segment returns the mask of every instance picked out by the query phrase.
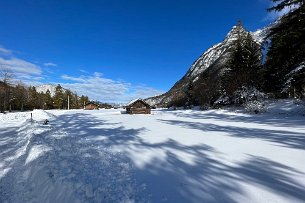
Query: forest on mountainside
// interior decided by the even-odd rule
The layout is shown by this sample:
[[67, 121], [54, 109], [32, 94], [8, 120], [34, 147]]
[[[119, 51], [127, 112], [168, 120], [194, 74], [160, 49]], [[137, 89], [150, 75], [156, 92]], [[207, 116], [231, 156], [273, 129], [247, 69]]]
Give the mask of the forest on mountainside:
[[[268, 9], [271, 12], [275, 11], [279, 12], [289, 7], [290, 11], [275, 22], [264, 39], [264, 43], [260, 44], [256, 42], [252, 35], [245, 29], [240, 21], [232, 30], [235, 32], [233, 44], [227, 50], [229, 58], [215, 60], [215, 64], [204, 71], [196, 78], [188, 78], [188, 84], [183, 86], [182, 91], [171, 91], [171, 101], [163, 104], [163, 106], [182, 106], [189, 108], [194, 105], [199, 105], [204, 108], [224, 106], [225, 105], [246, 105], [253, 102], [260, 102], [267, 98], [288, 98], [305, 99], [305, 9], [304, 0], [274, 0], [275, 6]], [[179, 85], [180, 80], [175, 85]]]

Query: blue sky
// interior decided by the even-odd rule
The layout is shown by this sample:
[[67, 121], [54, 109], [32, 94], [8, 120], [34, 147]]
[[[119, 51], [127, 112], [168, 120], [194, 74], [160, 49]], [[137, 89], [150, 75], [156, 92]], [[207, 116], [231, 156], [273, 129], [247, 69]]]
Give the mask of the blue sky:
[[0, 0], [0, 64], [2, 68], [10, 69], [14, 72], [15, 78], [28, 84], [59, 83], [76, 91], [80, 94], [88, 94], [90, 98], [108, 102], [125, 102], [136, 97], [147, 97], [167, 91], [178, 80], [184, 75], [194, 61], [209, 47], [223, 40], [228, 31], [241, 19], [248, 30], [253, 31], [264, 26], [273, 21], [277, 14], [267, 14], [266, 9], [271, 5], [269, 0], [218, 0], [212, 1], [206, 0], [87, 0]]

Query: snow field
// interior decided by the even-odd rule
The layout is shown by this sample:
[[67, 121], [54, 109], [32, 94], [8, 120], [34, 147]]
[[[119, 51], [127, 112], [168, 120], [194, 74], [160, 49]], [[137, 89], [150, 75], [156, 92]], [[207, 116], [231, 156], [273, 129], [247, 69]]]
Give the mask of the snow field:
[[[121, 154], [112, 152], [111, 150], [97, 145], [90, 140], [80, 137], [70, 137], [65, 130], [56, 121], [56, 116], [47, 111], [32, 111], [35, 121], [26, 120], [15, 127], [18, 130], [12, 131], [8, 134], [1, 134], [1, 156], [1, 160], [0, 195], [0, 202], [101, 202], [132, 202], [136, 200], [141, 200], [139, 194], [136, 198], [136, 184], [132, 176], [131, 165], [125, 160]], [[43, 119], [50, 119], [50, 125], [43, 125]], [[19, 122], [23, 121], [24, 116], [18, 114]], [[137, 190], [144, 192], [142, 185]], [[62, 112], [56, 111], [57, 116], [62, 114]], [[10, 139], [9, 136], [15, 136], [14, 140]], [[17, 144], [20, 148], [10, 145]], [[12, 152], [12, 156], [5, 152]]]
[[[119, 110], [86, 111], [82, 110], [58, 111], [37, 111], [32, 115], [38, 119], [31, 124], [21, 116], [15, 121], [0, 119], [3, 124], [0, 128], [0, 202], [159, 202], [305, 202], [305, 126], [304, 107], [287, 100], [268, 103], [267, 113], [255, 115], [246, 114], [239, 110], [211, 110], [207, 111], [189, 110], [154, 110], [152, 115], [133, 115], [121, 114]], [[42, 125], [42, 121], [46, 118], [50, 120], [50, 125]]]

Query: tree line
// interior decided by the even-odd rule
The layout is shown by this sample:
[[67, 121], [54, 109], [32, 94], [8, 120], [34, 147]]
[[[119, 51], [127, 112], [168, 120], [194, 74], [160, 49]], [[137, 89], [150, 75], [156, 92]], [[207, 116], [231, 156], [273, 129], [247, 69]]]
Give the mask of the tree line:
[[83, 95], [79, 96], [75, 93], [58, 85], [56, 86], [54, 95], [52, 97], [50, 90], [48, 90], [44, 93], [42, 92], [38, 92], [34, 86], [27, 86], [21, 83], [15, 85], [11, 83], [12, 78], [12, 74], [8, 71], [1, 71], [0, 90], [0, 110], [1, 112], [17, 110], [24, 111], [24, 110], [43, 109], [68, 109], [68, 104], [70, 109], [79, 109], [84, 107], [84, 105], [90, 101], [88, 97]]

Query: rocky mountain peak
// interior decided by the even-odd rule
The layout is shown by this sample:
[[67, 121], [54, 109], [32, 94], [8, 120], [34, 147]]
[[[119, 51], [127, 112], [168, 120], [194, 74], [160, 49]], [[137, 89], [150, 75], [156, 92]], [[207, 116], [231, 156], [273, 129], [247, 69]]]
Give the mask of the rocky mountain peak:
[[[239, 21], [237, 25], [233, 26], [226, 36], [223, 41], [213, 46], [207, 50], [192, 64], [190, 68], [184, 76], [178, 81], [175, 84], [168, 92], [162, 95], [146, 99], [146, 101], [154, 105], [159, 105], [163, 106], [169, 103], [175, 97], [180, 97], [176, 95], [183, 95], [186, 86], [190, 80], [196, 82], [203, 73], [211, 74], [213, 73], [217, 74], [221, 74], [223, 67], [229, 57], [229, 49], [231, 49], [234, 42], [237, 39], [238, 35], [246, 35], [249, 33], [243, 26]], [[254, 39], [258, 44], [263, 44], [270, 30], [273, 25], [270, 25], [262, 29], [250, 33]]]

